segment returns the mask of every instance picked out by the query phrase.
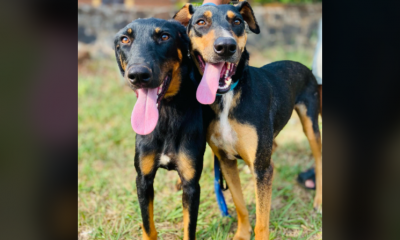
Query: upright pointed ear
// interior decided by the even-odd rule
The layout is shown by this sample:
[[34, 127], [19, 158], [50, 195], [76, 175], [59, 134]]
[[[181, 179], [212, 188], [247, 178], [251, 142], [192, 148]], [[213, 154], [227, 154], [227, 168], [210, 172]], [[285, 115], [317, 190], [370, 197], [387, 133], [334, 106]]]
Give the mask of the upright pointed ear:
[[242, 16], [245, 21], [246, 21], [248, 25], [250, 30], [255, 33], [258, 34], [260, 33], [260, 29], [257, 22], [252, 9], [250, 5], [247, 1], [242, 1], [242, 2], [235, 6], [238, 10]]
[[194, 12], [194, 10], [193, 6], [189, 3], [187, 3], [174, 15], [173, 19], [177, 20], [179, 22], [186, 27], [188, 24]]

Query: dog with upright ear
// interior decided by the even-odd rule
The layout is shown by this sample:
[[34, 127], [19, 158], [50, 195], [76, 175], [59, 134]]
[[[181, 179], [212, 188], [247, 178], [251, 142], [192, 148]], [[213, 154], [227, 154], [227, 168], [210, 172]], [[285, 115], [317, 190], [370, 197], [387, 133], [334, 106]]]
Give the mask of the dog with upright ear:
[[254, 13], [250, 5], [247, 1], [242, 1], [237, 5], [235, 6], [242, 16], [244, 20], [248, 25], [250, 30], [254, 33], [258, 34], [260, 33], [260, 29], [258, 25], [257, 21], [254, 15]]
[[[260, 33], [260, 29], [259, 27], [253, 11], [250, 5], [247, 1], [241, 1], [240, 3], [235, 6], [239, 12], [242, 16], [244, 20], [248, 25], [250, 30], [255, 33], [258, 34]], [[188, 26], [193, 15], [195, 11], [195, 9], [192, 4], [188, 3], [187, 3], [172, 17], [186, 27]]]
[[192, 4], [188, 3], [187, 3], [173, 16], [173, 20], [174, 19], [179, 22], [186, 27], [189, 23], [194, 12], [194, 8]]

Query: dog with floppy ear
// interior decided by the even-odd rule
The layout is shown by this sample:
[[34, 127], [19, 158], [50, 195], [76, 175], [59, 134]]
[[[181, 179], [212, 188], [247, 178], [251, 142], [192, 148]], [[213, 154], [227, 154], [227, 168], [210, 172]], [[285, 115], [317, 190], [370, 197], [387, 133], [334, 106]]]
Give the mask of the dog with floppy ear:
[[261, 32], [249, 2], [241, 2], [235, 6], [231, 5], [221, 5], [217, 6], [205, 5], [195, 8], [189, 4], [185, 5], [173, 18], [185, 25], [192, 45], [190, 52], [202, 76], [196, 92], [197, 100], [211, 109], [207, 114], [211, 121], [207, 129], [207, 141], [219, 161], [223, 175], [231, 192], [238, 216], [238, 228], [233, 240], [251, 239], [251, 227], [248, 213], [241, 188], [237, 163], [237, 159], [243, 159], [251, 170], [255, 181], [256, 211], [255, 240], [269, 240], [269, 220], [271, 200], [273, 174], [274, 170], [271, 156], [274, 146], [274, 139], [288, 122], [295, 108], [301, 120], [305, 134], [308, 139], [316, 164], [316, 192], [314, 203], [316, 209], [321, 210], [322, 198], [322, 146], [318, 123], [319, 105], [319, 99], [317, 83], [315, 77], [307, 67], [297, 62], [289, 61], [278, 61], [259, 68], [248, 66], [249, 56], [245, 47], [247, 39], [246, 23], [250, 31], [257, 33]]
[[195, 93], [199, 82], [195, 79], [201, 77], [188, 55], [189, 41], [184, 28], [180, 23], [174, 20], [165, 20], [151, 18], [134, 20], [116, 34], [114, 43], [116, 59], [121, 72], [130, 87], [137, 93], [138, 97], [131, 116], [131, 124], [136, 133], [135, 154], [135, 168], [137, 172], [136, 185], [143, 223], [143, 240], [153, 240], [157, 239], [153, 213], [154, 192], [153, 183], [157, 170], [161, 168], [178, 171], [182, 184], [182, 191], [184, 240], [195, 240], [197, 218], [200, 199], [200, 188], [199, 181], [203, 166], [203, 157], [205, 150], [205, 128], [203, 124], [202, 105], [195, 99]]

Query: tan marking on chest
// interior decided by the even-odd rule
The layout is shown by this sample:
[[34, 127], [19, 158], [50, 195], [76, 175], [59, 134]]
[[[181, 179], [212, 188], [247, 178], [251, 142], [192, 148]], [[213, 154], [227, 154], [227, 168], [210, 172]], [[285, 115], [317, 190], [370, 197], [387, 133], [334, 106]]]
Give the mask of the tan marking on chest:
[[215, 120], [209, 125], [207, 136], [207, 141], [215, 154], [220, 158], [219, 149], [224, 151], [229, 159], [237, 159], [233, 156], [239, 155], [249, 164], [254, 162], [258, 143], [258, 136], [255, 127], [249, 124], [243, 124], [230, 117], [230, 114], [235, 107], [240, 103], [241, 92], [236, 93], [233, 97], [233, 92], [230, 92], [223, 96], [224, 106], [222, 112], [218, 107], [214, 106], [213, 110], [219, 115], [219, 120]]
[[248, 165], [252, 167], [255, 159], [258, 145], [258, 135], [256, 130], [255, 127], [249, 124], [243, 124], [238, 122], [234, 120], [230, 121], [232, 127], [236, 133], [238, 137], [238, 140], [236, 144], [236, 149], [238, 153]]

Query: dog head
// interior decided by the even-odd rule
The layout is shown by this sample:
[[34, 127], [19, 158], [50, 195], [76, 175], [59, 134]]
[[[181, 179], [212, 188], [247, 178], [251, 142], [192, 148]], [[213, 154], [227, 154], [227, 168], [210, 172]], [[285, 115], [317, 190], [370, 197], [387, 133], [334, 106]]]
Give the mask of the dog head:
[[258, 34], [260, 31], [252, 9], [249, 3], [244, 1], [235, 6], [231, 5], [224, 5], [214, 6], [206, 5], [195, 8], [190, 4], [186, 4], [173, 18], [186, 26], [188, 35], [191, 41], [191, 53], [199, 70], [203, 76], [202, 82], [200, 83], [197, 94], [197, 99], [204, 104], [210, 104], [214, 102], [216, 93], [223, 94], [229, 91], [232, 83], [232, 79], [244, 51], [247, 39], [247, 34], [245, 30], [245, 21], [251, 31]]
[[115, 37], [114, 43], [116, 59], [121, 73], [128, 83], [131, 88], [136, 92], [138, 99], [135, 105], [132, 115], [132, 127], [138, 134], [145, 135], [153, 131], [157, 123], [158, 117], [158, 106], [163, 99], [171, 98], [177, 94], [180, 88], [181, 82], [181, 67], [184, 59], [188, 55], [189, 41], [184, 27], [176, 21], [172, 20], [165, 20], [150, 18], [148, 19], [139, 19], [132, 22], [119, 31]]

